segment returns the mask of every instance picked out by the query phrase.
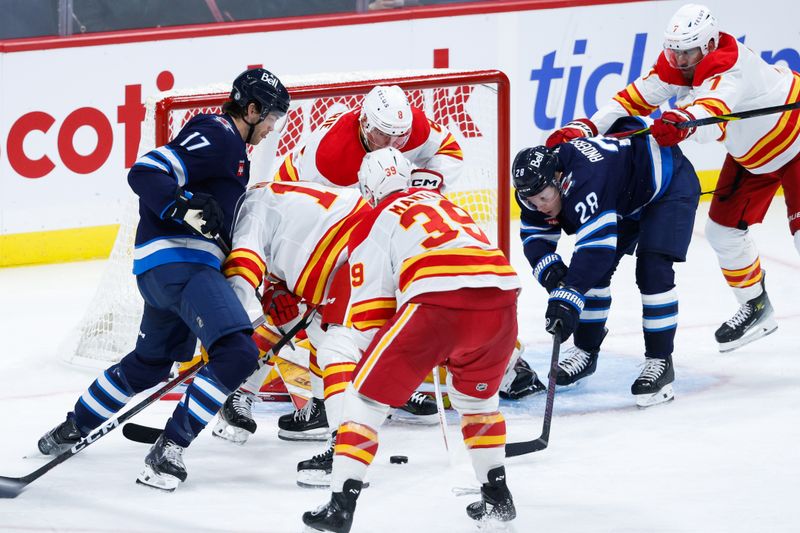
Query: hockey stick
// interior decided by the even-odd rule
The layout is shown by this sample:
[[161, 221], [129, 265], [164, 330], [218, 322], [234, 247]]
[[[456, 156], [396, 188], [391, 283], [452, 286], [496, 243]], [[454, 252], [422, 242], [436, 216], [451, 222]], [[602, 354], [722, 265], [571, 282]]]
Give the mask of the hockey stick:
[[[436, 403], [440, 426], [441, 427], [444, 444], [448, 454], [450, 453], [447, 435], [446, 424], [445, 411], [441, 389], [439, 367], [438, 365], [433, 368], [433, 379], [435, 399]], [[452, 455], [450, 458], [452, 464]]]
[[[127, 423], [123, 428], [123, 435], [128, 439], [132, 441], [148, 444], [152, 444], [156, 442], [163, 432], [163, 428], [158, 428], [132, 423]], [[305, 329], [313, 318], [316, 308], [311, 306], [306, 312], [302, 319], [283, 335], [279, 341], [269, 350], [272, 355], [277, 354], [284, 346], [288, 344], [291, 340], [300, 330]]]
[[79, 441], [68, 450], [60, 454], [46, 464], [28, 475], [17, 478], [0, 476], [0, 498], [15, 498], [31, 483], [52, 469], [80, 452], [125, 422], [162, 397], [167, 393], [200, 370], [206, 364], [200, 360], [147, 397], [135, 406], [116, 418], [107, 421]]
[[506, 457], [513, 457], [544, 450], [548, 445], [553, 409], [559, 358], [561, 339], [560, 329], [556, 329], [553, 338], [553, 344], [548, 383], [546, 403], [545, 407], [543, 427], [541, 435], [534, 440], [510, 443], [506, 443], [505, 452]]
[[[766, 115], [786, 112], [800, 108], [800, 101], [791, 103], [723, 115], [713, 116], [695, 120], [676, 123], [673, 125], [680, 129], [684, 129], [744, 119]], [[650, 133], [650, 127], [646, 128], [610, 134], [606, 135], [608, 137], [623, 138], [641, 135], [645, 135]]]

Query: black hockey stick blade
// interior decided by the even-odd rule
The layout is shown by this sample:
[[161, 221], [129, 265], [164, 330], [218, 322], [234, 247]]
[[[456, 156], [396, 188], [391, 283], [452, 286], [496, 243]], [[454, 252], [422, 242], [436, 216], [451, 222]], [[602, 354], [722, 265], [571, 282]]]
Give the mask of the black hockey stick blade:
[[8, 499], [17, 497], [25, 488], [30, 483], [23, 478], [15, 478], [0, 476], [0, 499], [3, 498]]
[[538, 438], [528, 441], [507, 443], [505, 447], [505, 453], [506, 457], [513, 457], [543, 450], [548, 446], [550, 429], [551, 425], [556, 385], [561, 339], [560, 329], [556, 329], [553, 338], [553, 345], [551, 359], [543, 426], [542, 433]]
[[122, 430], [124, 437], [132, 441], [147, 444], [154, 444], [163, 433], [163, 429], [146, 426], [134, 423], [128, 423], [123, 426]]

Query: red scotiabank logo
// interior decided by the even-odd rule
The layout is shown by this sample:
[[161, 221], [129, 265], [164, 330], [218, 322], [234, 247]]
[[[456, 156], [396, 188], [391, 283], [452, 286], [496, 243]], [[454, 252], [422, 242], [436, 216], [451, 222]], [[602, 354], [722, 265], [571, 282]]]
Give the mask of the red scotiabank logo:
[[[88, 106], [70, 111], [61, 123], [57, 123], [55, 117], [46, 111], [31, 111], [12, 121], [8, 133], [5, 153], [12, 169], [21, 177], [35, 179], [48, 176], [60, 165], [77, 174], [92, 174], [105, 166], [117, 142], [124, 142], [124, 169], [130, 168], [136, 160], [145, 113], [141, 84], [124, 85], [122, 102], [117, 106], [115, 117], [106, 110]], [[427, 98], [423, 90], [409, 90], [407, 94], [412, 105], [424, 109], [432, 121], [459, 133], [465, 138], [482, 137], [481, 131], [466, 109], [474, 89], [471, 85], [428, 90]], [[282, 134], [276, 155], [282, 157], [297, 147], [299, 141], [324, 122], [331, 108], [340, 105], [352, 110], [361, 105], [363, 95], [316, 99], [310, 107], [302, 106], [289, 110], [287, 125]], [[31, 135], [57, 135], [57, 153], [27, 154], [24, 147], [27, 138]], [[75, 135], [80, 128], [90, 128], [95, 134], [98, 141], [90, 153], [79, 153], [75, 147]], [[155, 80], [158, 90], [165, 91], [174, 87], [174, 77], [170, 71], [162, 71]], [[115, 136], [115, 124], [122, 124], [122, 136]], [[190, 112], [172, 133], [174, 135], [192, 114]], [[220, 112], [205, 108], [202, 112]]]

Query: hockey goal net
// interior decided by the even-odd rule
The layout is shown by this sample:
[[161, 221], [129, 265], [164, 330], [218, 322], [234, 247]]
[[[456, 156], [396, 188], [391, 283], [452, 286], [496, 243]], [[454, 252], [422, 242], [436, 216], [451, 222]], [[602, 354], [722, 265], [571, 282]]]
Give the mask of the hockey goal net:
[[[458, 71], [438, 69], [429, 71], [373, 72], [282, 78], [293, 97], [286, 124], [280, 135], [271, 135], [251, 151], [251, 183], [271, 180], [284, 157], [303, 146], [304, 139], [332, 114], [358, 107], [366, 93], [376, 85], [397, 84], [405, 90], [412, 105], [422, 108], [431, 120], [448, 128], [463, 148], [465, 170], [457, 182], [448, 181], [448, 197], [467, 210], [496, 244], [508, 255], [509, 235], [509, 83], [505, 75], [498, 71]], [[120, 229], [96, 294], [86, 314], [61, 347], [61, 354], [68, 362], [85, 366], [104, 367], [130, 352], [134, 348], [143, 306], [132, 272], [133, 243], [138, 218], [137, 203], [133, 196], [121, 222]], [[189, 119], [198, 113], [219, 113], [230, 91], [230, 84], [218, 84], [187, 90], [172, 90], [148, 99], [139, 150], [141, 154], [170, 141]]]

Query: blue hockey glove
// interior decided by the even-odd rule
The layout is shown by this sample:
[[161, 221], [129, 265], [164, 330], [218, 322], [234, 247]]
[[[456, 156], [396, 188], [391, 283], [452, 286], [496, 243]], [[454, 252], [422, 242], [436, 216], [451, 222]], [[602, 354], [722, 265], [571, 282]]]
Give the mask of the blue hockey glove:
[[533, 275], [546, 290], [549, 293], [555, 289], [567, 274], [568, 270], [566, 266], [559, 255], [555, 253], [550, 253], [541, 258], [535, 266], [533, 270]]
[[554, 334], [557, 328], [560, 330], [561, 341], [565, 341], [570, 337], [577, 327], [579, 317], [584, 307], [584, 296], [572, 287], [564, 287], [553, 290], [548, 301], [548, 306], [545, 315], [546, 321], [545, 328], [549, 333]]
[[213, 238], [222, 228], [224, 220], [224, 213], [213, 196], [203, 193], [195, 193], [179, 190], [175, 202], [166, 210], [164, 218], [170, 218], [189, 226], [207, 238]]

